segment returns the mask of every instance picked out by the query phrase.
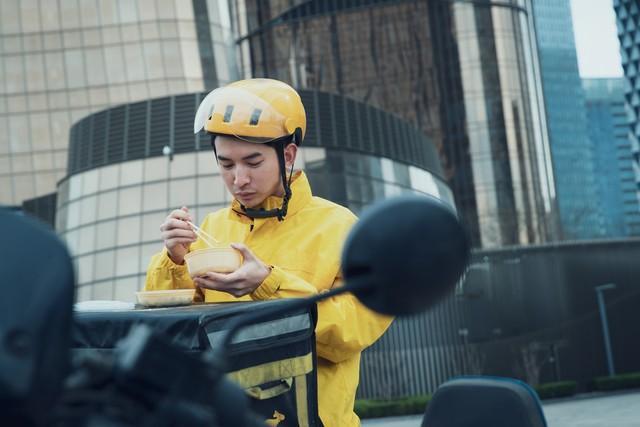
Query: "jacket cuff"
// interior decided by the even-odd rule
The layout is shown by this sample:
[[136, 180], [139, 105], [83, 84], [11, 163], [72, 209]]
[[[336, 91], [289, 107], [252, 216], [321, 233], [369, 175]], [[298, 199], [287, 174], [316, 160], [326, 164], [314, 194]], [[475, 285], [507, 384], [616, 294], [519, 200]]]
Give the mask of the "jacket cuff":
[[169, 257], [168, 253], [165, 248], [164, 254], [161, 258], [160, 267], [165, 268], [171, 270], [173, 274], [178, 276], [183, 275], [189, 276], [187, 267], [185, 263], [181, 265], [177, 264]]
[[253, 291], [250, 295], [253, 300], [267, 300], [273, 298], [275, 294], [279, 289], [281, 284], [283, 281], [283, 271], [275, 266], [271, 266], [271, 271], [260, 285], [260, 286]]

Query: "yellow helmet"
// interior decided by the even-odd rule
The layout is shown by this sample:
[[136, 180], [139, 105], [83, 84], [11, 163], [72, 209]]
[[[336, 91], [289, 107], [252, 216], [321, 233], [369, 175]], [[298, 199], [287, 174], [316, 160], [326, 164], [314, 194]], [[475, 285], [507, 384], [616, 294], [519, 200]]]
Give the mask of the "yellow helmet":
[[216, 135], [230, 135], [249, 142], [266, 143], [288, 136], [292, 136], [295, 143], [299, 145], [303, 140], [306, 130], [306, 114], [299, 95], [292, 87], [281, 81], [263, 78], [256, 78], [237, 81], [216, 89], [209, 93], [200, 104], [194, 120], [194, 134], [203, 129], [208, 133]]

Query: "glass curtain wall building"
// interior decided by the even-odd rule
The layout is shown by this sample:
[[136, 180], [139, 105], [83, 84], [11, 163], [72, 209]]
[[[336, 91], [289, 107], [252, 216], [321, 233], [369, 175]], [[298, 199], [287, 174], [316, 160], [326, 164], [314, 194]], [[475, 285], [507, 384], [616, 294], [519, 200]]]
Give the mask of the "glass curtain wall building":
[[237, 78], [227, 2], [212, 0], [194, 0], [86, 1], [2, 0], [0, 4], [0, 205], [21, 206], [23, 201], [55, 192], [57, 181], [65, 176], [70, 126], [88, 114], [114, 105], [190, 91], [203, 91]]
[[[630, 127], [628, 137], [630, 141], [632, 154], [631, 165], [636, 185], [637, 200], [640, 202], [640, 87], [640, 6], [637, 0], [613, 0], [618, 30], [618, 37], [620, 42], [622, 63], [625, 76], [625, 95], [628, 118]], [[630, 199], [627, 204], [632, 205]]]
[[632, 153], [628, 133], [628, 126], [624, 94], [624, 79], [602, 78], [600, 79], [583, 79], [589, 136], [594, 145], [595, 153], [594, 159], [596, 180], [598, 184], [605, 229], [607, 237], [620, 237], [640, 234], [640, 210], [636, 196], [636, 188], [632, 164]]
[[[454, 191], [456, 203], [476, 246], [490, 247], [548, 241], [556, 236], [554, 181], [550, 163], [532, 24], [528, 18], [529, 3], [525, 1], [467, 2], [413, 0], [392, 2], [379, 0], [330, 2], [318, 1], [278, 1], [236, 0], [231, 2], [234, 29], [239, 49], [239, 67], [244, 76], [274, 77], [300, 87], [342, 94], [375, 106], [415, 123], [435, 144], [442, 160], [445, 177]], [[349, 139], [347, 128], [334, 138]], [[396, 144], [402, 145], [402, 137], [392, 136]]]
[[606, 234], [600, 209], [601, 204], [594, 167], [594, 149], [588, 135], [583, 91], [578, 68], [570, 5], [570, 0], [533, 0], [533, 7], [546, 111], [562, 234], [563, 238], [568, 240], [600, 237]]

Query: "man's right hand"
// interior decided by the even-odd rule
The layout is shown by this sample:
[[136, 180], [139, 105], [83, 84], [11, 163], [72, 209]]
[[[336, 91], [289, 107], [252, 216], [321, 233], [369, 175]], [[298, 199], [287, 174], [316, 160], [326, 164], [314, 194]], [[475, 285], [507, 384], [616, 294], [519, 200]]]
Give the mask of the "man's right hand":
[[163, 240], [169, 256], [174, 263], [182, 265], [184, 261], [184, 257], [189, 251], [190, 244], [196, 241], [197, 237], [195, 233], [187, 222], [192, 222], [187, 206], [171, 212], [160, 227], [161, 232], [161, 236]]

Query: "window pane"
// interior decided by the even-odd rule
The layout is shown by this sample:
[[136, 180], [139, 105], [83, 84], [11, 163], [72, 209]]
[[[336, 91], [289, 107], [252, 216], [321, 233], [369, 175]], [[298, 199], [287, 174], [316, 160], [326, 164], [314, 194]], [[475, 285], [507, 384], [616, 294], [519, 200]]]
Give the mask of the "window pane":
[[137, 246], [132, 247], [120, 249], [116, 251], [116, 276], [121, 276], [125, 275], [134, 274], [138, 272], [139, 264], [139, 247]]
[[202, 177], [197, 179], [197, 199], [196, 201], [198, 205], [218, 203], [222, 203], [225, 202], [225, 195], [226, 191], [222, 179], [219, 175], [214, 176]]
[[0, 22], [0, 27], [3, 33], [7, 34], [12, 33], [20, 33], [20, 21], [16, 18], [19, 16], [19, 12], [20, 2], [17, 0], [4, 0], [1, 5]]
[[110, 279], [109, 281], [97, 283], [91, 286], [92, 290], [92, 300], [113, 300], [113, 283]]
[[[183, 77], [183, 71], [181, 54], [180, 50], [180, 46], [177, 41], [164, 41], [164, 64], [167, 75], [167, 77], [175, 77], [179, 78]], [[166, 34], [165, 30], [161, 26], [161, 31], [163, 35]]]
[[136, 3], [129, 0], [118, 0], [118, 6], [120, 14], [120, 21], [123, 23], [134, 23], [139, 19], [137, 10]]
[[39, 54], [37, 55], [27, 55], [24, 57], [25, 59], [27, 74], [26, 79], [29, 91], [40, 91], [45, 90], [44, 59], [43, 55]]
[[69, 178], [69, 200], [74, 200], [82, 195], [82, 175], [76, 175]]
[[79, 255], [94, 251], [95, 249], [95, 226], [87, 226], [79, 229], [79, 236], [78, 249], [77, 254]]
[[145, 72], [144, 55], [142, 51], [140, 43], [135, 43], [133, 44], [125, 44], [124, 51], [125, 59], [127, 66], [127, 75], [129, 81], [136, 81], [145, 79]]
[[105, 52], [105, 57], [109, 59], [106, 64], [106, 73], [110, 84], [111, 83], [121, 83], [125, 82], [126, 78], [125, 73], [125, 68], [123, 54], [121, 46], [106, 46], [104, 50]]
[[196, 183], [196, 179], [184, 179], [180, 180], [170, 180], [170, 189], [169, 193], [170, 197], [170, 208], [179, 208], [182, 206], [194, 206], [197, 202], [195, 198]]
[[[152, 241], [156, 241], [161, 239], [160, 234], [160, 227], [170, 212], [159, 212], [157, 213], [145, 214], [142, 218], [142, 241], [147, 242]], [[155, 251], [159, 250], [157, 245]]]
[[114, 282], [114, 296], [115, 300], [119, 301], [130, 302], [136, 302], [136, 297], [135, 293], [142, 287], [140, 278], [134, 277], [136, 278], [126, 278], [116, 279]]
[[78, 283], [81, 284], [90, 282], [94, 280], [93, 276], [93, 272], [94, 264], [93, 266], [94, 259], [94, 255], [87, 255], [78, 258]]
[[5, 64], [5, 87], [7, 93], [13, 93], [25, 91], [25, 81], [24, 77], [25, 73], [22, 54], [15, 56], [7, 56], [3, 57], [3, 61]]
[[85, 52], [86, 58], [87, 74], [88, 84], [91, 86], [103, 85], [107, 83], [107, 80], [105, 72], [105, 64], [102, 49], [86, 49]]
[[161, 47], [159, 42], [155, 41], [151, 41], [143, 43], [143, 49], [145, 54], [144, 57], [146, 64], [147, 75], [148, 79], [157, 79], [164, 78], [165, 76], [164, 66]]
[[80, 223], [85, 224], [96, 221], [96, 212], [97, 196], [91, 196], [85, 198], [81, 200], [80, 205], [81, 203], [81, 218]]
[[146, 272], [150, 262], [153, 255], [162, 251], [164, 245], [160, 242], [150, 244], [146, 244], [141, 247], [140, 266], [140, 271]]
[[76, 28], [80, 27], [79, 11], [78, 7], [77, 2], [62, 1], [64, 2], [60, 2], [61, 7], [60, 16], [63, 29], [64, 28]]
[[157, 19], [156, 8], [154, 0], [138, 0], [138, 9], [140, 13], [140, 19], [143, 21], [152, 21]]
[[99, 250], [114, 247], [116, 234], [115, 221], [106, 221], [96, 225], [96, 249]]
[[67, 84], [69, 88], [78, 88], [86, 86], [86, 79], [84, 69], [84, 58], [81, 50], [75, 49], [77, 50], [66, 50], [64, 54], [65, 62], [65, 69], [67, 76]]
[[64, 239], [71, 255], [74, 256], [79, 252], [77, 250], [78, 246], [78, 242], [79, 232], [76, 230], [68, 232], [64, 235]]
[[112, 165], [99, 169], [100, 181], [99, 179], [100, 185], [100, 189], [104, 190], [114, 188], [116, 187], [118, 183], [119, 165]]
[[166, 181], [153, 184], [148, 184], [144, 186], [143, 197], [143, 207], [144, 211], [160, 210], [167, 211], [165, 217], [168, 213], [167, 186]]
[[140, 241], [141, 229], [140, 231], [141, 218], [138, 216], [132, 216], [134, 217], [122, 218], [118, 220], [117, 242], [118, 246], [129, 245], [127, 244], [137, 243]]
[[106, 25], [117, 24], [119, 19], [118, 8], [116, 3], [112, 1], [99, 1], [98, 4], [99, 8], [99, 12], [102, 24], [104, 26]]
[[98, 181], [98, 172], [96, 169], [83, 173], [84, 178], [83, 181], [84, 188], [83, 189], [83, 195], [89, 195], [93, 194], [97, 191]]
[[96, 280], [100, 280], [106, 278], [113, 277], [114, 255], [114, 251], [105, 251], [96, 254], [95, 270], [95, 274]]
[[116, 216], [116, 209], [117, 195], [115, 191], [111, 191], [109, 192], [100, 194], [98, 197], [98, 209], [97, 216], [99, 220], [105, 219], [112, 218]]
[[126, 215], [135, 213], [139, 213], [141, 210], [141, 187], [137, 186], [129, 188], [119, 190], [119, 215]]
[[132, 162], [121, 163], [121, 174], [120, 185], [123, 186], [140, 183], [142, 180], [143, 165], [142, 161], [130, 161]]

